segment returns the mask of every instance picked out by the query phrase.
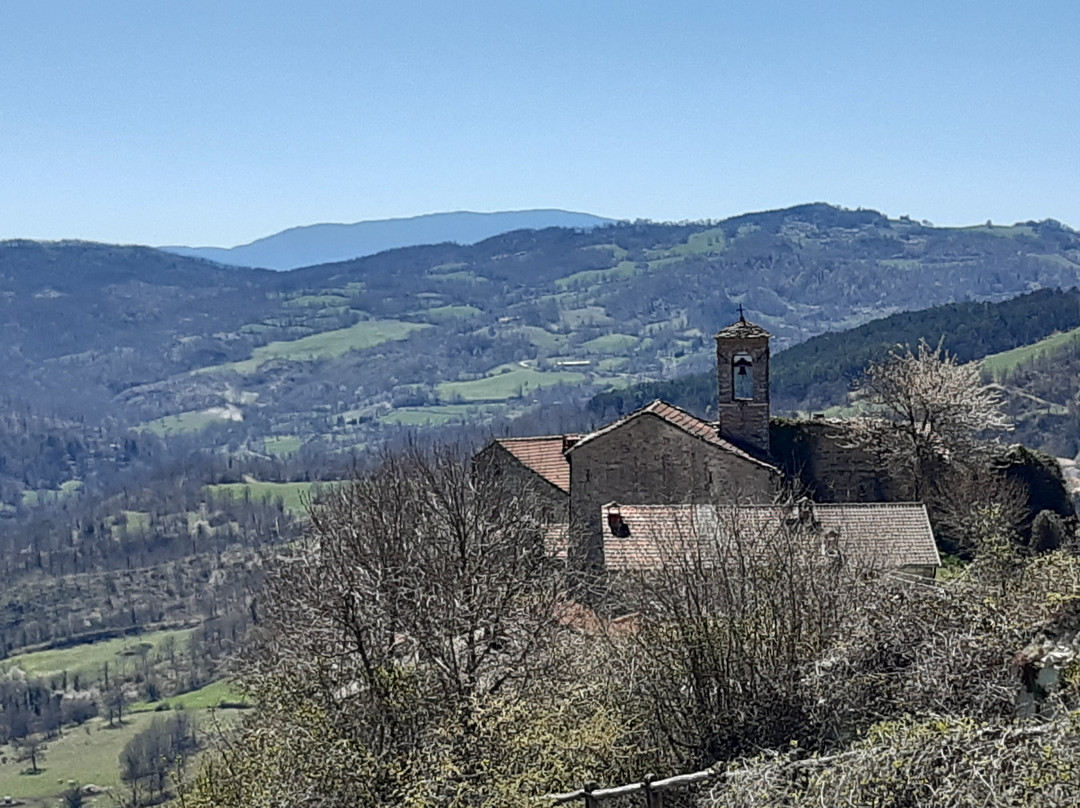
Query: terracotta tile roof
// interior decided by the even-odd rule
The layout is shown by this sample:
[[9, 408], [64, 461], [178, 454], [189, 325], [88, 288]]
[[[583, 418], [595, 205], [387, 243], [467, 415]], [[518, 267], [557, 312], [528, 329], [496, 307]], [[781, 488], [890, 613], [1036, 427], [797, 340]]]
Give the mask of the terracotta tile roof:
[[570, 467], [564, 453], [566, 443], [575, 440], [579, 436], [573, 435], [551, 436], [497, 439], [495, 443], [499, 444], [523, 464], [566, 493], [570, 492]]
[[720, 330], [715, 336], [715, 338], [736, 338], [771, 337], [772, 335], [759, 325], [750, 322], [740, 317], [740, 320]]
[[[924, 504], [920, 503], [855, 503], [829, 504], [807, 503], [801, 519], [798, 506], [619, 505], [613, 503], [602, 508], [605, 566], [612, 570], [654, 569], [683, 555], [732, 551], [764, 557], [768, 546], [785, 532], [806, 525], [806, 535], [820, 541], [825, 552], [827, 542], [834, 542], [839, 552], [862, 563], [883, 568], [910, 566], [939, 566], [940, 560]], [[608, 516], [615, 509], [629, 530], [620, 535], [612, 529]]]
[[813, 505], [814, 515], [824, 531], [839, 530], [842, 546], [848, 552], [888, 567], [895, 567], [907, 565], [940, 566], [940, 560], [925, 504], [910, 503], [850, 503]]
[[689, 434], [752, 462], [776, 470], [776, 467], [754, 456], [730, 443], [719, 436], [717, 425], [713, 422], [706, 421], [678, 407], [657, 399], [647, 405], [600, 429], [586, 435], [576, 442], [568, 451], [572, 451], [581, 445], [607, 434], [631, 420], [647, 415], [656, 416], [677, 427]]

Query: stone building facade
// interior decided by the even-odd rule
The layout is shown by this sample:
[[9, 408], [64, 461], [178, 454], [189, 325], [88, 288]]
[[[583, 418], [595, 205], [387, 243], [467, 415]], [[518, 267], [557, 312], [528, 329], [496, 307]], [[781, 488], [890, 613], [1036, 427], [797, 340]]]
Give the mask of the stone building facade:
[[567, 451], [570, 473], [571, 562], [578, 566], [603, 567], [603, 527], [597, 518], [601, 506], [612, 501], [646, 504], [685, 503], [713, 503], [734, 504], [773, 501], [782, 480], [778, 468], [752, 455], [720, 437], [715, 425], [662, 401], [656, 401], [630, 415], [575, 442]]
[[478, 466], [492, 473], [512, 475], [529, 485], [545, 504], [545, 516], [553, 525], [551, 543], [577, 569], [597, 569], [605, 567], [605, 540], [612, 536], [603, 514], [614, 503], [635, 506], [761, 506], [773, 503], [786, 483], [823, 502], [884, 502], [895, 495], [870, 458], [854, 455], [824, 422], [771, 422], [769, 386], [770, 333], [740, 316], [739, 320], [716, 333], [718, 421], [713, 423], [659, 400], [589, 434], [498, 439], [475, 456]]

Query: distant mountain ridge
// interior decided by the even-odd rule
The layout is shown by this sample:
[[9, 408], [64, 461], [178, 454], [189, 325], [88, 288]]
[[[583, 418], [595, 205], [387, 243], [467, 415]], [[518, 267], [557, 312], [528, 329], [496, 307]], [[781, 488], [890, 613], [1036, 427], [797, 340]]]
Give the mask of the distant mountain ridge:
[[429, 214], [412, 217], [363, 221], [351, 224], [327, 223], [290, 228], [247, 244], [229, 248], [170, 246], [159, 248], [170, 253], [207, 259], [226, 265], [284, 270], [354, 259], [397, 248], [449, 242], [468, 245], [514, 230], [556, 227], [589, 229], [615, 223], [615, 220], [583, 213], [554, 209], [482, 213], [465, 211]]
[[[373, 446], [422, 425], [491, 425], [527, 412], [537, 414], [537, 430], [566, 433], [579, 427], [559, 422], [557, 403], [577, 407], [599, 392], [650, 379], [670, 379], [713, 367], [710, 335], [744, 308], [748, 317], [772, 332], [775, 351], [898, 312], [975, 301], [1000, 301], [1036, 290], [1080, 286], [1080, 233], [1053, 221], [946, 229], [870, 211], [814, 203], [723, 220], [664, 224], [641, 220], [595, 228], [519, 229], [464, 246], [447, 242], [389, 250], [362, 258], [281, 272], [239, 268], [144, 247], [68, 242], [0, 241], [0, 398], [17, 402], [7, 409], [79, 423], [112, 422], [199, 445], [232, 446], [231, 452], [321, 451]], [[22, 490], [55, 489], [55, 481], [11, 477], [6, 495], [0, 470], [0, 500], [18, 508]], [[1015, 337], [1030, 324], [1066, 329], [1080, 320], [1047, 322], [1048, 310], [1036, 306], [1016, 320]], [[809, 360], [846, 392], [838, 348]], [[820, 398], [827, 390], [816, 374], [809, 391]], [[927, 326], [931, 340], [952, 327]], [[783, 380], [778, 355], [773, 382]]]

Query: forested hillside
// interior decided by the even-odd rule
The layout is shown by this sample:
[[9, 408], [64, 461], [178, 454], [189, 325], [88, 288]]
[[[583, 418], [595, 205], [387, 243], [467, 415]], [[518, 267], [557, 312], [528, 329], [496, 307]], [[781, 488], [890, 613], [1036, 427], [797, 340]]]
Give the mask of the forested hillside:
[[[1080, 448], [1080, 423], [1077, 406], [1076, 358], [1080, 353], [1080, 339], [1065, 339], [1080, 326], [1080, 289], [1043, 289], [1000, 302], [966, 302], [895, 314], [852, 329], [822, 334], [773, 355], [771, 365], [773, 414], [780, 415], [825, 411], [848, 405], [853, 383], [871, 362], [881, 361], [900, 346], [916, 346], [920, 340], [941, 345], [963, 363], [990, 357], [985, 374], [988, 381], [997, 381], [1007, 395], [1008, 409], [1017, 421], [1016, 440], [1063, 456], [1074, 456]], [[648, 382], [598, 394], [588, 404], [589, 411], [602, 421], [617, 417], [659, 398], [708, 417], [716, 417], [716, 368], [661, 382]]]
[[1039, 288], [1073, 287], [1080, 279], [1080, 236], [1052, 220], [1005, 227], [944, 228], [818, 204], [712, 222], [680, 224], [632, 223], [581, 231], [561, 229], [507, 233], [471, 246], [441, 245], [394, 250], [354, 261], [280, 273], [230, 269], [145, 248], [74, 243], [8, 242], [0, 245], [0, 310], [5, 336], [0, 354], [0, 381], [13, 410], [97, 423], [103, 419], [162, 436], [188, 434], [222, 447], [284, 456], [309, 443], [319, 452], [362, 449], [421, 425], [490, 423], [560, 403], [575, 404], [604, 389], [710, 368], [712, 332], [735, 317], [737, 304], [773, 332], [779, 349], [824, 332], [841, 330], [893, 312], [967, 300], [1001, 300]]
[[[51, 691], [63, 697], [38, 720], [11, 706], [0, 736], [22, 750], [79, 721], [114, 721], [131, 702], [156, 710], [183, 696], [207, 707], [229, 698], [218, 681], [245, 632], [265, 619], [256, 598], [271, 560], [290, 549], [308, 528], [306, 502], [375, 462], [380, 447], [436, 437], [461, 440], [460, 454], [495, 430], [528, 434], [584, 430], [658, 395], [707, 414], [715, 396], [713, 332], [736, 317], [738, 305], [775, 334], [774, 395], [778, 408], [816, 409], [843, 403], [853, 373], [896, 343], [939, 339], [964, 358], [995, 356], [993, 378], [1020, 402], [1018, 435], [1038, 446], [1049, 437], [1067, 447], [1077, 426], [1074, 383], [1039, 370], [1049, 361], [1080, 364], [1080, 348], [1059, 333], [1080, 327], [1080, 236], [1054, 222], [950, 230], [821, 204], [715, 222], [617, 225], [587, 232], [557, 229], [508, 233], [469, 247], [446, 244], [396, 250], [353, 261], [280, 273], [233, 269], [140, 247], [26, 242], [0, 243], [0, 387], [0, 700], [13, 706]], [[895, 313], [935, 303], [944, 308]]]

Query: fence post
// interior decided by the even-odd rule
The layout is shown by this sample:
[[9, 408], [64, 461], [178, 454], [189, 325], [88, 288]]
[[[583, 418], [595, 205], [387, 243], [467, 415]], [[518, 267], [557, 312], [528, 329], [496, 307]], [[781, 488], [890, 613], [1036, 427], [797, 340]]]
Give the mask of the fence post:
[[585, 792], [584, 799], [585, 808], [598, 808], [599, 800], [592, 796], [592, 792], [596, 789], [598, 784], [595, 782], [591, 781], [584, 784], [583, 791]]
[[652, 784], [655, 778], [655, 774], [650, 773], [645, 776], [642, 784], [645, 797], [646, 808], [663, 808], [663, 793], [653, 789]]

